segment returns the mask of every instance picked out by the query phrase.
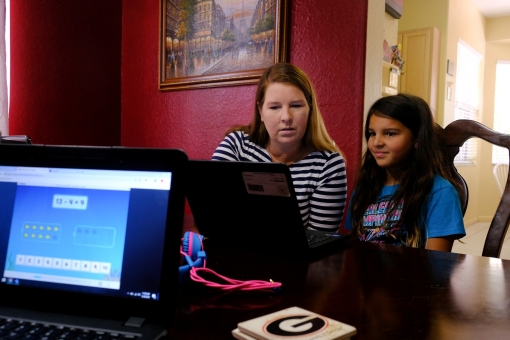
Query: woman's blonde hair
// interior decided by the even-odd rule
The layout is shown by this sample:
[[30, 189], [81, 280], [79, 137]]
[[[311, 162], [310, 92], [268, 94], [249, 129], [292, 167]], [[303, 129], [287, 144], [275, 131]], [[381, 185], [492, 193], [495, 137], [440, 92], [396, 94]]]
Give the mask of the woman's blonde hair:
[[264, 124], [261, 119], [260, 110], [264, 102], [266, 90], [270, 84], [277, 83], [292, 85], [300, 89], [303, 93], [310, 108], [306, 132], [302, 140], [303, 145], [315, 151], [341, 152], [328, 133], [318, 106], [315, 91], [311, 82], [306, 74], [298, 67], [288, 63], [278, 63], [265, 70], [260, 79], [257, 88], [254, 112], [254, 115], [249, 125], [240, 125], [229, 128], [226, 133], [240, 130], [246, 132], [254, 143], [262, 147], [266, 147], [269, 141], [269, 135]]

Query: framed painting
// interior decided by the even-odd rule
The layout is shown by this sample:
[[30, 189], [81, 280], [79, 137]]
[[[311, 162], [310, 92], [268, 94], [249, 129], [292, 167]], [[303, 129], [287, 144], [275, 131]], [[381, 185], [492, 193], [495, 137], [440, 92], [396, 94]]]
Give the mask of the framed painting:
[[160, 0], [159, 89], [163, 91], [184, 89], [240, 85], [256, 83], [265, 69], [275, 63], [287, 61], [288, 29], [288, 0]]

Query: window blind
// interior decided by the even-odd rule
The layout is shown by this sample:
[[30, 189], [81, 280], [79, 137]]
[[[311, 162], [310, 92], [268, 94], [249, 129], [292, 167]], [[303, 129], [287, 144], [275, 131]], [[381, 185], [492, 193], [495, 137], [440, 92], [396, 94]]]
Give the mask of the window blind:
[[[463, 41], [459, 39], [457, 56], [455, 106], [454, 119], [469, 119], [478, 121], [478, 115], [480, 107], [481, 97], [481, 79], [482, 57], [480, 54]], [[455, 163], [474, 163], [477, 153], [477, 148], [478, 140], [474, 139], [469, 139], [461, 148], [455, 159]]]

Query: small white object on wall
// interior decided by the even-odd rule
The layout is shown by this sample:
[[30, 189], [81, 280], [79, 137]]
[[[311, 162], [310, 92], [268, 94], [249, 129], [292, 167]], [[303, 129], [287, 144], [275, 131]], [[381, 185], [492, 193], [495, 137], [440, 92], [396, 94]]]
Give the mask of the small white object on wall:
[[455, 63], [452, 61], [448, 59], [447, 62], [447, 74], [451, 76], [454, 76], [455, 74]]

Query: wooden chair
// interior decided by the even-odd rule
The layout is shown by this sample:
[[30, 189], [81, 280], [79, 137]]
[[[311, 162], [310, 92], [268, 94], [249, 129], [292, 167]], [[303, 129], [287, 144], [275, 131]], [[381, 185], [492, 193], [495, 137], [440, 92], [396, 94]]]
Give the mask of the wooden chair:
[[[470, 138], [477, 137], [482, 139], [492, 144], [508, 149], [510, 154], [510, 135], [500, 133], [489, 128], [478, 122], [471, 120], [456, 120], [451, 123], [442, 130], [444, 141], [451, 161], [453, 162], [454, 158], [458, 153], [461, 146]], [[510, 220], [510, 181], [508, 181], [509, 174], [507, 174], [507, 179], [503, 194], [490, 226], [484, 245], [482, 256], [499, 258], [504, 239], [507, 231]], [[460, 197], [463, 213], [465, 213], [469, 197], [467, 184], [460, 174], [456, 172], [456, 180], [460, 187], [458, 191]]]

